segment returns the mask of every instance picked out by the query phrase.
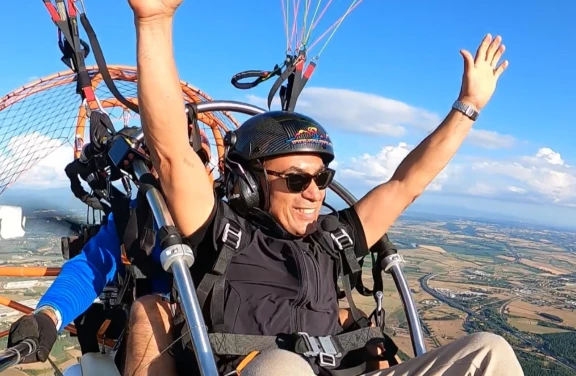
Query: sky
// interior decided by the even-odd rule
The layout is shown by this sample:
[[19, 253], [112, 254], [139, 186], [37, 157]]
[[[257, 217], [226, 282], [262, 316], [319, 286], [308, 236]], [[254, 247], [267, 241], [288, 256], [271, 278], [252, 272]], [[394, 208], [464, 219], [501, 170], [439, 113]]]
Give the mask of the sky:
[[[476, 210], [554, 225], [576, 226], [576, 125], [573, 114], [576, 107], [576, 69], [576, 27], [572, 18], [576, 11], [576, 3], [567, 1], [531, 2], [485, 0], [468, 7], [455, 0], [409, 0], [401, 1], [365, 0], [349, 14], [320, 55], [315, 73], [300, 98], [297, 109], [321, 122], [329, 131], [336, 150], [336, 178], [359, 197], [378, 184], [386, 182], [404, 157], [441, 122], [459, 93], [463, 64], [459, 49], [468, 49], [473, 53], [486, 33], [502, 36], [510, 66], [501, 78], [493, 98], [483, 110], [467, 139], [456, 155], [415, 204]], [[229, 82], [233, 74], [250, 69], [268, 70], [285, 59], [286, 38], [281, 1], [261, 0], [226, 0], [198, 1], [184, 0], [175, 18], [175, 57], [181, 78], [218, 99], [240, 100], [265, 107], [270, 83], [245, 91], [235, 89]], [[65, 70], [56, 43], [56, 29], [40, 1], [32, 7], [19, 2], [7, 2], [0, 13], [0, 30], [13, 37], [3, 39], [3, 57], [0, 68], [5, 73], [0, 81], [0, 93], [5, 94], [36, 78]], [[135, 35], [131, 10], [125, 0], [83, 0], [109, 64], [135, 65]], [[42, 189], [67, 185], [63, 169], [72, 157], [71, 146], [53, 152], [20, 178], [10, 189]], [[321, 34], [347, 10], [353, 0], [334, 0], [314, 31]], [[10, 148], [0, 141], [0, 163], [11, 159]], [[54, 142], [37, 134], [36, 144]], [[311, 52], [311, 56], [320, 51], [325, 38]], [[313, 10], [319, 0], [311, 0]], [[91, 55], [86, 63], [95, 63]]]

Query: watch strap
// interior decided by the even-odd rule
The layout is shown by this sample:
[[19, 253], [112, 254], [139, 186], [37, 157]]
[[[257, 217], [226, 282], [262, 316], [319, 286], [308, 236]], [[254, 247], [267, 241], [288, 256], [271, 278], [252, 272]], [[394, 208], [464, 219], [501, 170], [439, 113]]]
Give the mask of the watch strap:
[[476, 121], [479, 115], [479, 112], [474, 109], [473, 107], [458, 100], [456, 100], [453, 105], [452, 108], [457, 110], [459, 111], [471, 119], [471, 120]]

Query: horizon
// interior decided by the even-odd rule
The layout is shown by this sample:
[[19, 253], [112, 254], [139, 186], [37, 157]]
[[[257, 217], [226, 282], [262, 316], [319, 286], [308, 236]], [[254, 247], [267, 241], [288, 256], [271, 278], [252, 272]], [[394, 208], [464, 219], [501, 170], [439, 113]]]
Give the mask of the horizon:
[[[432, 220], [449, 219], [455, 220], [460, 219], [478, 221], [486, 221], [491, 223], [513, 225], [528, 228], [535, 228], [566, 232], [576, 232], [576, 224], [572, 223], [564, 225], [553, 224], [528, 218], [524, 218], [513, 215], [478, 209], [472, 209], [457, 205], [437, 203], [420, 202], [416, 201], [404, 211], [398, 220], [413, 218], [414, 219]], [[30, 197], [39, 190], [21, 190], [13, 191], [9, 189], [0, 196], [0, 205], [12, 205], [22, 207], [24, 215], [28, 216], [35, 211], [46, 210], [86, 212], [87, 206], [75, 197], [68, 188], [48, 188], [50, 197], [55, 198], [58, 202], [47, 200], [42, 196]], [[343, 208], [347, 205], [330, 190], [327, 197], [327, 202], [338, 210]]]

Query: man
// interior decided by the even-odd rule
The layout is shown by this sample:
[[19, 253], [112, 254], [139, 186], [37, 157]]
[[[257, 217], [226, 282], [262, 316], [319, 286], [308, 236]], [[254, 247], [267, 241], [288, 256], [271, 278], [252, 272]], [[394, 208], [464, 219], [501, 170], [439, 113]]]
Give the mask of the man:
[[[204, 305], [204, 316], [211, 332], [274, 337], [283, 333], [306, 332], [312, 336], [336, 335], [346, 329], [343, 320], [348, 314], [339, 310], [335, 286], [334, 259], [318, 243], [326, 233], [318, 219], [326, 188], [335, 173], [327, 167], [334, 157], [330, 140], [322, 126], [306, 116], [293, 113], [274, 112], [256, 116], [248, 120], [230, 137], [226, 165], [227, 203], [216, 199], [198, 158], [184, 141], [186, 124], [172, 48], [172, 25], [174, 14], [182, 0], [128, 0], [134, 12], [137, 37], [139, 96], [140, 113], [147, 143], [172, 215], [179, 229], [197, 250], [197, 260], [191, 271]], [[498, 63], [504, 51], [501, 39], [486, 35], [474, 58], [468, 51], [461, 51], [465, 66], [462, 87], [458, 100], [440, 126], [406, 157], [390, 180], [373, 189], [355, 205], [338, 213], [337, 222], [346, 228], [360, 254], [378, 242], [398, 217], [423, 191], [452, 158], [470, 130], [478, 114], [493, 94], [498, 79], [509, 63]], [[390, 368], [380, 374], [470, 374], [500, 374], [521, 375], [522, 371], [510, 347], [500, 337], [484, 334], [464, 338], [424, 356]], [[171, 314], [168, 305], [150, 296], [134, 305], [131, 317], [134, 326], [151, 324], [156, 343], [168, 343], [169, 327], [178, 338], [181, 332], [170, 323]], [[311, 365], [303, 371], [294, 369], [296, 363], [271, 354], [281, 350], [274, 350], [258, 356], [241, 372], [253, 375], [277, 374], [337, 374], [336, 370], [318, 365], [318, 359], [305, 359]], [[129, 358], [142, 364], [137, 375], [161, 373], [169, 376], [178, 372], [173, 361], [134, 338]], [[240, 225], [243, 236], [232, 239], [244, 243], [227, 254], [226, 266], [222, 267], [214, 249], [220, 239], [225, 244], [230, 224]], [[220, 372], [232, 371], [243, 357], [222, 355], [217, 358]], [[244, 348], [260, 344], [243, 337]], [[207, 279], [213, 280], [208, 293], [202, 285]], [[194, 360], [189, 351], [184, 358]], [[143, 339], [153, 335], [141, 333]]]
[[[83, 247], [81, 253], [64, 263], [61, 272], [41, 298], [33, 314], [24, 316], [12, 324], [7, 345], [12, 346], [27, 338], [37, 339], [40, 351], [26, 358], [25, 362], [45, 362], [56, 340], [57, 332], [74, 320], [77, 327], [83, 353], [100, 351], [95, 338], [85, 338], [98, 331], [105, 318], [101, 317], [101, 310], [91, 304], [104, 292], [106, 286], [118, 285], [120, 279], [126, 281], [127, 271], [121, 245], [126, 240], [122, 231], [118, 231], [119, 221], [111, 212], [98, 231]], [[147, 290], [138, 295], [152, 294], [164, 298], [170, 294], [168, 275], [158, 266], [152, 278], [135, 286]], [[199, 131], [201, 146], [198, 150], [199, 158], [205, 163], [208, 173], [211, 154], [209, 141], [203, 130]], [[152, 261], [159, 266], [161, 250], [157, 241], [151, 253]], [[132, 128], [128, 131], [118, 133], [129, 137], [138, 128]], [[113, 320], [121, 316], [115, 309], [110, 316]], [[79, 322], [83, 322], [84, 334], [81, 339]], [[133, 200], [130, 204], [133, 208], [137, 202]], [[132, 336], [137, 336], [136, 329]]]

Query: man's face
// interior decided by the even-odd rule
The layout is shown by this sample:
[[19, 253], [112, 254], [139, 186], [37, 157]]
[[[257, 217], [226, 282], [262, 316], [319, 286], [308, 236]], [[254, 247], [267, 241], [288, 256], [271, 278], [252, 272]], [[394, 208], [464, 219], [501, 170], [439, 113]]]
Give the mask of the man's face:
[[[300, 154], [273, 158], [265, 160], [264, 167], [268, 172], [268, 176], [270, 191], [270, 212], [283, 227], [288, 232], [296, 236], [304, 236], [314, 231], [315, 227], [326, 192], [325, 190], [320, 190], [313, 179], [306, 189], [298, 193], [291, 192], [287, 186], [286, 176], [295, 173], [306, 173], [315, 175], [326, 167], [319, 156], [312, 154]], [[273, 176], [274, 173], [280, 173], [285, 177]]]

